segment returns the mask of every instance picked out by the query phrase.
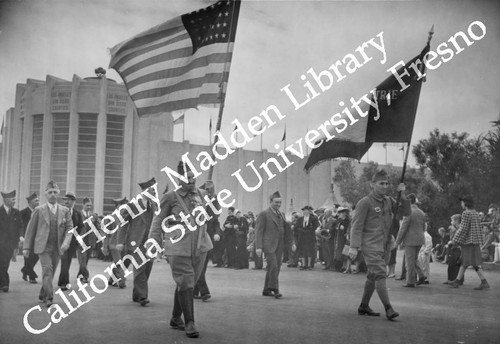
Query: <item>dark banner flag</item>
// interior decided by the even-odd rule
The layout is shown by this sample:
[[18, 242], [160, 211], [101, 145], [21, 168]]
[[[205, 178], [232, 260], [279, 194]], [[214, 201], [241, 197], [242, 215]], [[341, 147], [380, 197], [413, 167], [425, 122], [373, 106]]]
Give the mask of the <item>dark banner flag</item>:
[[[325, 141], [320, 147], [312, 150], [304, 168], [308, 171], [317, 164], [323, 161], [341, 157], [352, 158], [360, 160], [369, 149], [373, 143], [400, 142], [410, 143], [421, 86], [423, 79], [420, 72], [424, 70], [422, 62], [423, 57], [429, 50], [428, 44], [422, 52], [396, 71], [375, 88], [374, 93], [369, 93], [370, 99], [373, 103], [376, 95], [379, 111], [373, 106], [369, 106], [364, 102], [360, 107], [369, 113], [364, 117], [360, 117], [358, 121], [347, 128], [340, 135], [334, 132], [332, 126], [330, 128], [335, 137], [329, 141]], [[402, 87], [395, 75], [399, 75], [406, 88]], [[415, 63], [419, 66], [417, 71], [410, 66]]]
[[183, 110], [200, 106], [218, 106], [223, 98], [220, 93], [221, 87], [228, 79], [240, 5], [239, 1], [220, 1], [208, 7], [172, 19], [119, 44], [112, 48], [110, 66], [120, 74], [130, 95], [136, 106], [139, 116]]

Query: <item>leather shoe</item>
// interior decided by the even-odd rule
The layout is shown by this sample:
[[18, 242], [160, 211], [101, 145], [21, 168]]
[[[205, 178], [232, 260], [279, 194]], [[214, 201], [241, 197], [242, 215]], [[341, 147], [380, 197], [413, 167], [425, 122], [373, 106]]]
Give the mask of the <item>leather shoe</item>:
[[391, 307], [386, 310], [386, 316], [388, 320], [392, 320], [400, 315], [398, 313]]
[[274, 295], [273, 291], [267, 290], [266, 290], [262, 292], [262, 295], [265, 296], [269, 296], [273, 297]]
[[404, 284], [403, 287], [411, 288], [415, 288], [415, 284]]
[[53, 304], [53, 300], [51, 299], [46, 299], [45, 302], [47, 307], [49, 307]]
[[278, 291], [274, 293], [274, 298], [277, 299], [278, 299], [282, 298], [282, 294]]
[[402, 276], [395, 278], [395, 280], [403, 280], [407, 279], [403, 276]]
[[380, 316], [380, 313], [376, 312], [375, 312], [368, 306], [360, 306], [358, 309], [358, 314], [361, 315], [376, 316]]
[[31, 279], [30, 278], [29, 283], [33, 284], [37, 284], [37, 280], [35, 279]]
[[27, 276], [27, 275], [23, 273], [22, 275], [22, 279], [25, 281], [28, 281]]
[[172, 317], [170, 321], [170, 326], [174, 329], [183, 330], [185, 329], [185, 325], [181, 317]]
[[140, 305], [144, 307], [148, 304], [150, 303], [149, 299], [145, 298], [147, 299], [143, 299], [139, 301]]
[[198, 293], [198, 295], [193, 295], [193, 298], [196, 299], [201, 299], [201, 297]]
[[195, 338], [199, 337], [199, 333], [196, 329], [193, 321], [189, 321], [185, 326], [185, 332], [187, 337], [191, 338]]
[[3, 286], [2, 288], [3, 292], [7, 293], [9, 290], [9, 286]]
[[420, 285], [425, 284], [426, 280], [426, 277], [420, 277], [416, 284], [416, 285]]
[[205, 294], [201, 296], [201, 300], [204, 302], [207, 302], [211, 297], [211, 295], [209, 294]]

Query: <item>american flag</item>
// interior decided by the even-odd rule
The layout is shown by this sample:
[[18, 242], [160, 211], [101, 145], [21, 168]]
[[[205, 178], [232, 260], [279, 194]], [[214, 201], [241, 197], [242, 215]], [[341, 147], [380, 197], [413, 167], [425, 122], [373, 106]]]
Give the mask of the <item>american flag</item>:
[[221, 103], [225, 95], [225, 84], [228, 79], [240, 5], [240, 1], [219, 1], [211, 6], [174, 18], [115, 46], [111, 50], [110, 68], [115, 69], [121, 76], [136, 107], [139, 116], [170, 112], [192, 108], [196, 108], [201, 105], [214, 106]]

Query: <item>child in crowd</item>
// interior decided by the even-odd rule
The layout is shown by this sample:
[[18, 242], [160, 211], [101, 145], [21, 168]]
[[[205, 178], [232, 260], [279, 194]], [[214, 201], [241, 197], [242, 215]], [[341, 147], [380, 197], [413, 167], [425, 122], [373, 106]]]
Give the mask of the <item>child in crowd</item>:
[[[447, 274], [447, 281], [444, 282], [444, 284], [451, 284], [456, 278], [458, 274], [461, 263], [460, 259], [461, 253], [461, 248], [457, 245], [452, 245], [451, 241], [447, 244], [447, 255], [446, 260], [448, 265]], [[450, 232], [450, 240], [452, 240], [460, 224], [461, 220], [461, 214], [456, 214], [451, 217], [451, 224], [449, 228]]]

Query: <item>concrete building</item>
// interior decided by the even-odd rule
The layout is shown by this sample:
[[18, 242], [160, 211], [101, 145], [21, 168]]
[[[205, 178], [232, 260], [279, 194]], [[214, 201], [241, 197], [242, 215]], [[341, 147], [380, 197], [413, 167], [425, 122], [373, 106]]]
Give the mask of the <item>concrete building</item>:
[[[18, 208], [26, 206], [25, 197], [35, 191], [42, 195], [48, 180], [55, 180], [63, 192], [72, 191], [77, 195], [79, 205], [83, 197], [92, 197], [95, 210], [99, 214], [112, 212], [112, 199], [127, 195], [129, 199], [141, 192], [137, 184], [155, 176], [159, 184], [158, 188], [161, 193], [167, 184], [172, 188], [169, 178], [162, 170], [166, 165], [174, 171], [183, 154], [189, 152], [192, 161], [197, 164], [196, 157], [202, 151], [210, 152], [211, 147], [173, 141], [172, 116], [168, 114], [153, 117], [139, 118], [124, 86], [104, 77], [81, 78], [75, 75], [70, 82], [48, 75], [45, 81], [28, 79], [26, 83], [17, 85], [15, 106], [7, 111], [6, 116], [0, 164], [0, 186], [3, 191], [18, 190]], [[234, 206], [245, 211], [259, 211], [268, 206], [268, 196], [276, 190], [281, 192], [284, 203], [282, 209], [286, 211], [298, 210], [307, 203], [317, 208], [331, 201], [333, 171], [338, 162], [322, 163], [307, 174], [303, 169], [306, 160], [287, 153], [287, 157], [293, 164], [281, 173], [272, 160], [285, 165], [281, 157], [267, 151], [253, 151], [235, 148], [235, 152], [215, 166], [213, 179], [218, 190], [228, 189], [236, 200]], [[260, 186], [249, 193], [232, 174], [239, 170], [241, 176], [249, 186]], [[197, 184], [201, 185], [207, 178], [207, 172], [197, 178]], [[269, 162], [267, 173], [259, 167], [264, 162]], [[252, 162], [259, 174], [248, 165]], [[356, 164], [356, 168], [361, 172], [362, 164]], [[341, 202], [339, 193], [334, 196]]]

